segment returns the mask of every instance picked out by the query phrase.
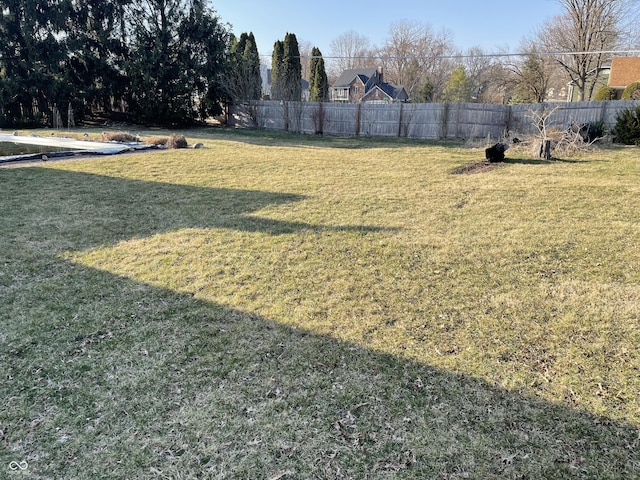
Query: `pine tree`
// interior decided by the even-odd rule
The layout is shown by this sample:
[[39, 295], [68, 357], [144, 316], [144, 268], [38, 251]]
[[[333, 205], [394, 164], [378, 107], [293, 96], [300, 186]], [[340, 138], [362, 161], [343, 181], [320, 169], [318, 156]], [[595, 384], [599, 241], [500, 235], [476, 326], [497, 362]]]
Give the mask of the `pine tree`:
[[301, 75], [301, 63], [298, 43], [295, 34], [287, 33], [284, 38], [283, 53], [282, 83], [283, 87], [282, 98], [284, 100], [300, 102], [302, 98]]
[[224, 96], [218, 81], [222, 72], [226, 47], [226, 32], [212, 10], [208, 8], [204, 0], [149, 0], [144, 3], [136, 3], [131, 14], [137, 20], [132, 26], [132, 50], [126, 70], [131, 82], [129, 103], [133, 111], [139, 118], [163, 124], [186, 124], [221, 112], [220, 102]]
[[450, 78], [446, 84], [444, 95], [447, 102], [467, 102], [471, 101], [471, 82], [463, 66], [458, 66], [453, 71]]
[[65, 70], [67, 83], [74, 86], [73, 99], [77, 118], [80, 109], [111, 111], [112, 108], [121, 106], [127, 89], [127, 79], [122, 73], [124, 60], [127, 56], [125, 13], [125, 7], [133, 0], [86, 0], [73, 2], [68, 23], [69, 29], [66, 45], [68, 50], [68, 58]]
[[52, 108], [58, 99], [67, 99], [73, 88], [64, 81], [64, 65], [67, 58], [64, 43], [64, 34], [67, 29], [66, 23], [70, 6], [69, 0], [0, 0], [0, 102], [0, 121], [4, 124], [39, 124], [43, 118], [51, 118]]
[[545, 70], [543, 59], [536, 55], [531, 54], [527, 56], [519, 73], [518, 80], [515, 86], [512, 103], [539, 103], [544, 101], [547, 91], [549, 79], [549, 75]]
[[321, 52], [318, 48], [314, 47], [311, 52], [310, 73], [309, 86], [310, 84], [310, 101], [319, 102], [324, 102], [328, 100], [328, 88], [329, 90], [328, 80], [325, 68], [325, 64]]

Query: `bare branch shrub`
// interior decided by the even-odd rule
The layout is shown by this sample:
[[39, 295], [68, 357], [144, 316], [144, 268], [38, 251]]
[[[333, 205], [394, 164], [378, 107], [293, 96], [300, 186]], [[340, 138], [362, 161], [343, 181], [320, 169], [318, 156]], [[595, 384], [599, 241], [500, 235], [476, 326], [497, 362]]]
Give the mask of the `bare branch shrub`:
[[169, 138], [166, 144], [167, 148], [174, 149], [183, 148], [187, 148], [188, 144], [186, 139], [184, 135], [180, 135], [172, 134]]
[[106, 132], [102, 132], [102, 137], [104, 141], [110, 141], [127, 143], [132, 142], [139, 142], [139, 137], [128, 132], [110, 132], [104, 131]]
[[188, 146], [186, 139], [183, 135], [179, 135], [173, 134], [170, 136], [153, 136], [145, 139], [145, 143], [149, 145], [166, 146], [164, 147], [174, 149], [177, 148], [187, 148]]
[[594, 138], [588, 138], [588, 124], [582, 125], [572, 125], [567, 128], [563, 128], [552, 125], [552, 118], [555, 113], [560, 107], [558, 105], [548, 110], [544, 104], [541, 110], [529, 110], [528, 116], [538, 131], [532, 142], [532, 154], [542, 158], [548, 141], [550, 144], [551, 158], [557, 158], [561, 156], [571, 156], [581, 152], [589, 151], [594, 143], [601, 139], [600, 137]]
[[168, 142], [169, 138], [168, 136], [153, 136], [145, 139], [145, 143], [149, 145], [166, 146], [167, 142]]

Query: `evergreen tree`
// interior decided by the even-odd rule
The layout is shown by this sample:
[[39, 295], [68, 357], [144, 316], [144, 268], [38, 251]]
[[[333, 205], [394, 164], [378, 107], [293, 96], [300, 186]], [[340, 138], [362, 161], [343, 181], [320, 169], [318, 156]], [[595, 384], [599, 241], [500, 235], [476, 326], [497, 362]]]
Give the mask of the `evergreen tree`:
[[471, 101], [471, 82], [464, 67], [460, 65], [454, 69], [449, 80], [447, 81], [444, 93], [447, 102], [467, 102]]
[[319, 102], [324, 102], [328, 100], [328, 93], [329, 89], [328, 80], [325, 68], [325, 64], [321, 52], [318, 48], [314, 47], [311, 52], [310, 73], [309, 86], [310, 84], [310, 101]]
[[[127, 105], [138, 118], [164, 123], [185, 123], [220, 112], [221, 88], [219, 77], [224, 65], [227, 32], [204, 0], [0, 0], [0, 124], [30, 123], [39, 124], [50, 118], [55, 105], [66, 122], [67, 106], [72, 103], [76, 119], [85, 107], [88, 112]], [[245, 53], [255, 63], [257, 52], [253, 35], [247, 35]], [[254, 79], [253, 92], [259, 82]]]
[[416, 100], [419, 103], [428, 103], [433, 102], [435, 93], [435, 86], [431, 82], [427, 80], [421, 89], [420, 88], [419, 94]]
[[284, 82], [284, 44], [281, 40], [277, 40], [274, 45], [272, 56], [271, 81], [271, 100], [283, 100]]
[[301, 76], [301, 63], [298, 43], [295, 34], [287, 33], [284, 39], [282, 76], [283, 80], [282, 84], [283, 86], [282, 99], [290, 101], [301, 101], [302, 97]]
[[232, 102], [246, 100], [257, 100], [261, 98], [262, 88], [262, 83], [260, 71], [260, 61], [255, 39], [253, 33], [242, 33], [239, 40], [232, 34], [230, 35], [226, 70], [223, 81], [224, 86], [227, 99]]
[[544, 101], [547, 91], [550, 76], [546, 71], [543, 59], [536, 55], [530, 54], [527, 57], [518, 73], [518, 78], [514, 90], [514, 97], [511, 103], [539, 103]]
[[132, 29], [132, 50], [126, 70], [131, 82], [129, 101], [132, 110], [139, 118], [163, 124], [182, 124], [205, 118], [210, 115], [221, 113], [220, 100], [224, 97], [218, 79], [223, 66], [226, 45], [226, 32], [204, 0], [148, 0], [133, 5], [131, 19], [135, 19]]
[[72, 2], [67, 40], [68, 58], [65, 70], [68, 84], [74, 85], [73, 99], [77, 118], [78, 110], [85, 107], [92, 111], [99, 110], [106, 111], [121, 108], [127, 87], [127, 79], [123, 74], [124, 60], [127, 56], [125, 13], [125, 8], [132, 0], [77, 0]]
[[69, 0], [0, 0], [0, 103], [0, 123], [13, 125], [22, 123], [38, 125], [50, 118], [53, 105], [58, 102], [65, 106], [71, 89], [64, 80], [64, 65], [66, 58], [66, 52], [64, 46], [64, 34], [70, 6]]
[[243, 61], [246, 67], [248, 87], [248, 98], [251, 100], [260, 100], [262, 93], [262, 81], [260, 71], [260, 59], [256, 41], [253, 32], [250, 32], [247, 37], [246, 43], [243, 52]]

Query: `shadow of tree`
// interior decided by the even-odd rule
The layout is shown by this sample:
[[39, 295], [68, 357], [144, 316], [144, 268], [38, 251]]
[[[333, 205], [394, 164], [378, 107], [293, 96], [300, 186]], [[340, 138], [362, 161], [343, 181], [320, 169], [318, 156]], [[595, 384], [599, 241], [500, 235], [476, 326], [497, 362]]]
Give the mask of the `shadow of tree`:
[[[249, 212], [304, 199], [296, 195], [167, 185], [59, 171], [31, 169], [9, 173], [16, 176], [1, 197], [5, 208], [20, 212], [21, 224], [1, 223], [2, 262], [11, 276], [22, 280], [0, 286], [3, 308], [0, 360], [6, 372], [0, 389], [4, 402], [0, 408], [0, 470], [14, 460], [28, 461], [30, 478], [380, 478], [636, 478], [640, 472], [639, 431], [637, 427], [501, 389], [483, 381], [283, 325], [262, 317], [57, 259], [58, 252], [186, 227], [229, 228], [275, 234], [315, 227], [307, 224], [244, 219]], [[47, 177], [46, 185], [30, 203], [21, 203], [22, 192], [32, 184], [33, 176]], [[86, 222], [100, 223], [99, 234], [87, 237]], [[77, 186], [76, 194], [67, 194], [70, 186]], [[37, 240], [48, 248], [33, 248]]]
[[[62, 242], [62, 249], [78, 249], [185, 228], [218, 228], [277, 235], [304, 230], [315, 231], [346, 231], [371, 232], [393, 230], [386, 227], [362, 225], [342, 225], [330, 226], [268, 219], [250, 214], [270, 206], [284, 205], [305, 200], [306, 196], [286, 193], [220, 188], [211, 188], [109, 177], [92, 174], [34, 167], [5, 170], [3, 174], [12, 178], [11, 184], [22, 186], [32, 183], [39, 186], [37, 201], [32, 198], [33, 191], [7, 190], [4, 207], [16, 212], [24, 210], [25, 223], [33, 209], [40, 211], [34, 223], [20, 225], [22, 234], [28, 234], [33, 241], [57, 239]], [[22, 202], [22, 195], [30, 199]], [[39, 220], [44, 215], [46, 222]]]

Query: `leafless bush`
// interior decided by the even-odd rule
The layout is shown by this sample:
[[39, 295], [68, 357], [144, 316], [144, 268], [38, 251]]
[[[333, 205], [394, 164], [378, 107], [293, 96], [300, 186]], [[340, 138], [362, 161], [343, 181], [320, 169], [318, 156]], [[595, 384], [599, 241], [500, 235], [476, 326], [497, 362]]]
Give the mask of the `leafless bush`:
[[[559, 107], [548, 109], [543, 106], [541, 110], [529, 110], [529, 117], [538, 131], [538, 133], [532, 141], [532, 155], [542, 157], [543, 153], [553, 152], [550, 158], [557, 158], [563, 156], [569, 156], [590, 150], [592, 145], [600, 138], [588, 140], [585, 135], [584, 125], [580, 126], [571, 125], [569, 128], [563, 129], [556, 126], [551, 126], [552, 117]], [[544, 149], [546, 144], [550, 147], [548, 152]]]
[[[557, 127], [552, 127], [545, 130], [545, 140], [550, 141], [551, 149], [553, 158], [558, 158], [571, 156], [592, 150], [594, 143], [603, 139], [597, 138], [587, 142], [581, 132], [571, 129], [564, 130]], [[543, 139], [538, 135], [514, 135], [506, 141], [510, 144], [510, 152], [513, 154], [530, 154], [535, 157], [540, 156], [540, 149]]]
[[569, 128], [566, 130], [559, 133], [553, 144], [553, 150], [557, 155], [555, 156], [571, 156], [581, 152], [585, 152], [591, 150], [594, 143], [600, 139], [597, 138], [590, 141], [585, 140], [583, 133], [579, 130]]
[[187, 141], [184, 135], [180, 135], [172, 134], [168, 139], [166, 146], [171, 149], [185, 148], [189, 147]]
[[169, 141], [169, 137], [167, 136], [153, 136], [145, 139], [145, 143], [149, 145], [153, 145], [166, 146], [168, 141]]
[[131, 142], [135, 142], [139, 141], [139, 137], [133, 135], [128, 132], [124, 132], [120, 131], [121, 132], [102, 132], [102, 137], [104, 141], [111, 141], [127, 143]]
[[166, 146], [164, 147], [174, 149], [177, 148], [187, 148], [188, 144], [186, 139], [183, 135], [179, 135], [173, 134], [170, 136], [152, 136], [145, 139], [145, 143], [149, 145]]

